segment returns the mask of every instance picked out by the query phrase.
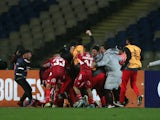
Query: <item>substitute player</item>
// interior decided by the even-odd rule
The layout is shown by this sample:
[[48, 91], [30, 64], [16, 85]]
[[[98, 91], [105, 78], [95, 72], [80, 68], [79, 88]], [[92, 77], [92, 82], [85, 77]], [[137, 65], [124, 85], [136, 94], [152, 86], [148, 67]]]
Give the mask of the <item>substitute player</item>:
[[142, 65], [141, 60], [142, 57], [141, 53], [141, 49], [132, 42], [134, 42], [132, 38], [127, 38], [126, 43], [126, 45], [124, 49], [127, 58], [124, 64], [121, 69], [123, 70], [122, 79], [121, 89], [120, 94], [120, 103], [123, 104], [124, 102], [125, 95], [126, 91], [126, 87], [129, 80], [130, 79], [131, 88], [133, 89], [137, 97], [138, 106], [139, 105], [141, 105], [142, 101], [142, 96], [140, 96], [139, 90], [136, 84], [137, 78], [137, 71], [141, 69]]

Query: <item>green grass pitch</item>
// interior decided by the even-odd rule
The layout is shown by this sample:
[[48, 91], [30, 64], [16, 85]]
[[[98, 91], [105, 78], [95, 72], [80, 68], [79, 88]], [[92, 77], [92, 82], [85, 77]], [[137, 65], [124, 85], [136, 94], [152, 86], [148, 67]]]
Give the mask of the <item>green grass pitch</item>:
[[0, 120], [159, 120], [160, 118], [160, 108], [116, 108], [112, 109], [100, 108], [93, 109], [81, 108], [77, 109], [79, 108], [0, 108]]

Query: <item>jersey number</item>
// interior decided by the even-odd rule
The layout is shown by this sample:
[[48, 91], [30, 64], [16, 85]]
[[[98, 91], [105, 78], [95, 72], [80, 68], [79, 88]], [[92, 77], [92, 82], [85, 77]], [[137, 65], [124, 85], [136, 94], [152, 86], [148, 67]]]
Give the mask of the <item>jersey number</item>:
[[84, 63], [88, 64], [86, 65], [90, 67], [92, 66], [92, 61], [90, 60], [84, 60]]
[[56, 65], [64, 67], [65, 65], [65, 61], [62, 59], [54, 59], [53, 64], [55, 67]]

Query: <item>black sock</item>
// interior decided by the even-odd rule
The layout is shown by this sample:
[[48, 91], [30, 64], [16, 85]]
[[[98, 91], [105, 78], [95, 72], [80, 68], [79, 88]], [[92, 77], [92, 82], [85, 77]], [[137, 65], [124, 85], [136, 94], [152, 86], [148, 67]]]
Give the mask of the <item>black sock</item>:
[[119, 90], [117, 89], [113, 89], [114, 101], [117, 101], [115, 102], [119, 101]]
[[113, 98], [112, 91], [108, 89], [104, 90], [106, 91], [105, 98], [106, 96], [106, 101], [107, 105], [112, 105], [113, 103]]

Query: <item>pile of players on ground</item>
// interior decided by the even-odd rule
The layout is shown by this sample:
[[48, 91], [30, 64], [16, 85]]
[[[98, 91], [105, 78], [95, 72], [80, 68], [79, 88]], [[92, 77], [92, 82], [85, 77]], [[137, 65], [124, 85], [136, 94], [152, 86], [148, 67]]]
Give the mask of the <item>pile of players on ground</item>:
[[[101, 46], [95, 45], [94, 47], [90, 48], [94, 43], [94, 39], [91, 32], [87, 31], [86, 33], [90, 36], [90, 42], [86, 45], [82, 45], [82, 40], [77, 38], [76, 42], [72, 42], [66, 46], [58, 53], [53, 55], [53, 57], [44, 62], [40, 71], [40, 78], [42, 83], [45, 87], [45, 103], [43, 103], [43, 107], [73, 107], [77, 108], [82, 107], [86, 107], [90, 108], [101, 107], [111, 108], [118, 107], [124, 107], [128, 102], [128, 100], [124, 95], [123, 102], [119, 103], [120, 87], [122, 74], [121, 67], [125, 63], [126, 57], [122, 50], [118, 49], [115, 44], [113, 40], [108, 40], [105, 44]], [[96, 91], [100, 99], [95, 99], [92, 92], [93, 88]], [[139, 106], [141, 103], [141, 101], [138, 101]]]

